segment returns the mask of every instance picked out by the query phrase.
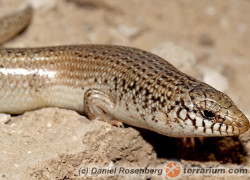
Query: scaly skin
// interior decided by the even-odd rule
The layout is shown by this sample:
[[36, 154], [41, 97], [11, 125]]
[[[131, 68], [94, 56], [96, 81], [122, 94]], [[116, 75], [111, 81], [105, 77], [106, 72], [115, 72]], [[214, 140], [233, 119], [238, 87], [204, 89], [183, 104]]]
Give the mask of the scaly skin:
[[204, 83], [181, 72], [162, 58], [148, 52], [134, 48], [121, 46], [101, 45], [81, 45], [79, 46], [66, 46], [35, 48], [4, 48], [0, 49], [0, 112], [18, 114], [30, 110], [46, 107], [57, 107], [70, 109], [87, 114], [89, 118], [93, 119], [116, 120], [128, 124], [148, 129], [167, 136], [180, 137], [225, 136], [238, 135], [247, 131], [249, 127], [249, 122], [245, 115], [239, 110], [228, 96], [223, 93]]

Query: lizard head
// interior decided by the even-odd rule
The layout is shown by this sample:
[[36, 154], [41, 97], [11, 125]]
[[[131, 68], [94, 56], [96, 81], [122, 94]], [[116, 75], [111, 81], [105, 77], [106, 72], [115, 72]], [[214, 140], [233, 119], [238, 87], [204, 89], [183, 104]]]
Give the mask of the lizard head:
[[[165, 101], [162, 97], [159, 103], [161, 106], [153, 115], [148, 115], [148, 120], [147, 122], [148, 128], [161, 134], [174, 137], [193, 137], [232, 136], [241, 134], [249, 130], [249, 122], [245, 115], [240, 111], [229, 97], [225, 94], [204, 83], [196, 81], [194, 84], [186, 88], [176, 90], [174, 94], [166, 95]], [[160, 103], [160, 102], [167, 102], [164, 104]]]
[[[229, 97], [225, 94], [205, 84], [200, 85], [202, 86], [195, 87], [188, 92], [183, 95], [182, 100], [182, 104], [183, 108], [187, 110], [187, 114], [185, 122], [186, 125], [194, 126], [194, 130], [198, 135], [203, 136], [227, 136], [238, 135], [248, 131], [249, 127], [249, 122], [245, 115], [240, 111]], [[181, 117], [180, 110], [178, 116]]]

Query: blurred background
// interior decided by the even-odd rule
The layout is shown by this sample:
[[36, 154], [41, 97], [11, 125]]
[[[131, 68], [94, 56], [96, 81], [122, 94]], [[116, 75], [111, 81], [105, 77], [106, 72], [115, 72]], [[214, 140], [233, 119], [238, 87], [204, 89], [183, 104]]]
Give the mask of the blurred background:
[[[31, 24], [17, 37], [3, 44], [6, 47], [33, 47], [59, 45], [82, 44], [111, 44], [131, 46], [152, 52], [166, 59], [182, 71], [203, 81], [228, 94], [236, 104], [246, 115], [250, 120], [250, 0], [229, 0], [225, 1], [197, 0], [29, 0], [0, 0], [0, 18], [16, 11], [29, 3], [34, 7], [34, 13]], [[183, 148], [172, 149], [176, 142], [172, 143], [170, 139], [148, 131], [140, 133], [154, 148], [157, 153], [157, 158], [169, 159], [168, 155], [176, 154], [182, 159], [204, 161], [216, 160], [220, 163], [240, 163], [245, 162], [249, 167], [250, 147], [249, 132], [242, 135], [240, 141], [236, 138], [215, 138], [208, 139], [206, 144], [197, 149], [195, 153], [192, 148], [189, 153]], [[193, 165], [199, 164], [192, 160]]]

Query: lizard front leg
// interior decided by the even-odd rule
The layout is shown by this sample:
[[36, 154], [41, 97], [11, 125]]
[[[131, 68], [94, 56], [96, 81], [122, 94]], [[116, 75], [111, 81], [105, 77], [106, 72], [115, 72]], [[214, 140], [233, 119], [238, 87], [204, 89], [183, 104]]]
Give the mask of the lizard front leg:
[[90, 89], [86, 91], [84, 95], [84, 112], [87, 116], [89, 119], [94, 120], [92, 119], [100, 120], [119, 127], [123, 127], [123, 124], [114, 118], [112, 112], [114, 111], [115, 105], [115, 100], [106, 93], [102, 91], [95, 89]]

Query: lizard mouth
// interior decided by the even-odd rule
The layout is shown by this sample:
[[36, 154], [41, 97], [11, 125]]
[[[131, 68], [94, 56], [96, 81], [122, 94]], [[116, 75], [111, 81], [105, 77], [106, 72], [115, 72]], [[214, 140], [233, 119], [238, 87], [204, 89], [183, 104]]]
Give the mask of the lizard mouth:
[[[242, 116], [234, 120], [233, 120], [230, 118], [229, 118], [222, 123], [224, 124], [220, 124], [219, 122], [219, 128], [215, 128], [216, 126], [215, 124], [213, 127], [214, 133], [218, 134], [219, 133], [223, 135], [229, 135], [227, 136], [235, 135], [239, 135], [248, 131], [249, 129], [249, 121], [242, 113]], [[217, 122], [216, 124], [218, 124]]]
[[225, 132], [227, 132], [229, 136], [230, 134], [233, 135], [239, 135], [243, 133], [248, 131], [249, 129], [249, 122], [245, 115], [242, 114], [241, 116], [233, 120], [230, 118], [229, 118], [223, 122], [227, 127], [228, 125], [228, 127]]
[[231, 125], [238, 128], [239, 129], [239, 133], [235, 135], [241, 134], [248, 131], [249, 129], [249, 121], [245, 116], [244, 114], [242, 117], [241, 115], [241, 117], [237, 119], [237, 121], [232, 122]]
[[198, 130], [201, 132], [205, 133], [205, 136], [236, 136], [246, 132], [249, 130], [249, 121], [243, 114], [242, 116], [236, 119], [227, 118], [223, 123], [219, 122], [213, 123], [214, 124], [207, 123], [210, 121], [205, 122], [203, 127], [198, 127]]

